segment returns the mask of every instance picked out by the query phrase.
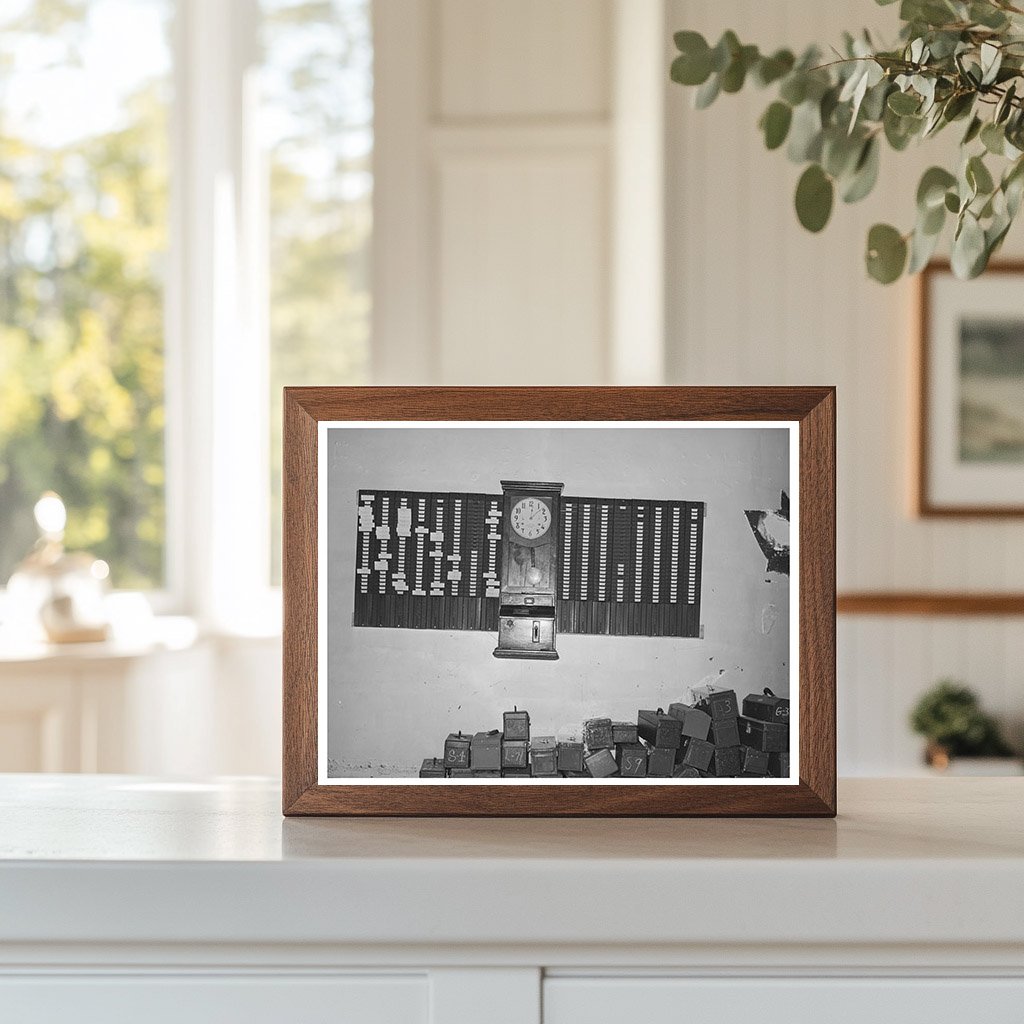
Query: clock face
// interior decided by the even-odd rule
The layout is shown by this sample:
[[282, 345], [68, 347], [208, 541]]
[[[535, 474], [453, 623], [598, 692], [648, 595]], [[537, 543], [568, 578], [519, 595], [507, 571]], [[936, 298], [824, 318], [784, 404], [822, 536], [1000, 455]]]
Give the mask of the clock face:
[[552, 518], [549, 506], [539, 498], [527, 497], [518, 501], [512, 508], [510, 517], [513, 530], [521, 537], [528, 540], [535, 540], [547, 533], [551, 525]]

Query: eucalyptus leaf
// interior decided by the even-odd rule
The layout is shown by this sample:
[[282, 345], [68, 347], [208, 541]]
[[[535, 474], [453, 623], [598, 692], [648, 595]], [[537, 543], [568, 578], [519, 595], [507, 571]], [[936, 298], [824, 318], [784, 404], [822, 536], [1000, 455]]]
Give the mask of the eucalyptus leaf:
[[920, 180], [917, 191], [916, 199], [919, 210], [926, 212], [934, 207], [943, 205], [947, 190], [956, 184], [957, 180], [955, 176], [945, 169], [937, 166], [932, 166], [925, 171]]
[[824, 125], [838, 119], [837, 109], [839, 105], [840, 88], [833, 87], [826, 92], [819, 102], [819, 108], [821, 123]]
[[968, 59], [961, 53], [957, 53], [953, 59], [965, 87], [980, 91], [982, 74], [980, 64], [972, 58]]
[[1007, 201], [1007, 209], [1011, 220], [1016, 216], [1020, 208], [1022, 196], [1024, 196], [1024, 157], [1017, 159], [1013, 165], [1005, 172], [1001, 183], [1001, 187]]
[[957, 12], [941, 0], [902, 0], [900, 16], [905, 20], [922, 22], [927, 25], [942, 25], [953, 20], [957, 17]]
[[901, 151], [906, 148], [910, 141], [920, 129], [923, 122], [923, 118], [909, 117], [900, 117], [887, 108], [883, 116], [883, 126], [885, 137], [891, 148], [897, 151]]
[[787, 155], [792, 162], [797, 163], [818, 159], [821, 153], [822, 144], [820, 111], [817, 102], [806, 101], [794, 110], [788, 138]]
[[695, 69], [688, 57], [680, 56], [673, 60], [670, 67], [670, 77], [672, 81], [685, 85], [694, 85], [703, 83], [710, 72], [710, 64], [706, 65], [706, 73], [702, 76]]
[[986, 195], [992, 192], [994, 188], [994, 183], [991, 175], [980, 156], [974, 156], [968, 159], [966, 170], [967, 181], [972, 185], [976, 194]]
[[952, 56], [961, 44], [960, 32], [953, 30], [931, 32], [929, 43], [932, 59], [945, 60]]
[[804, 102], [807, 96], [807, 75], [802, 71], [797, 71], [788, 75], [783, 81], [780, 87], [779, 95], [782, 100], [795, 107]]
[[1022, 197], [1024, 197], [1024, 177], [1018, 177], [1009, 183], [1004, 185], [1004, 193], [1006, 197], [1007, 205], [1007, 213], [1010, 219], [1011, 223], [1018, 213], [1020, 209]]
[[673, 42], [679, 52], [685, 54], [702, 51], [709, 53], [710, 48], [705, 38], [701, 33], [690, 30], [683, 30], [673, 33]]
[[923, 269], [932, 258], [941, 236], [941, 232], [928, 233], [917, 227], [911, 238], [909, 257], [907, 272], [911, 274], [917, 273]]
[[1002, 63], [1002, 49], [989, 41], [981, 44], [979, 53], [982, 72], [981, 85], [986, 86], [994, 83]]
[[1013, 109], [1012, 105], [1016, 95], [1016, 83], [1012, 82], [1008, 86], [997, 104], [993, 119], [998, 125], [1007, 120]]
[[978, 136], [984, 123], [975, 115], [970, 122], [961, 142], [961, 146], [966, 146]]
[[869, 231], [867, 241], [866, 265], [869, 275], [875, 280], [883, 284], [888, 284], [898, 279], [903, 272], [907, 259], [907, 246], [906, 241], [897, 229], [888, 224], [875, 224]]
[[766, 110], [762, 116], [760, 124], [764, 133], [766, 149], [773, 150], [779, 148], [785, 140], [791, 124], [793, 111], [789, 105], [779, 101], [774, 101]]
[[695, 94], [694, 103], [696, 109], [705, 109], [711, 105], [720, 93], [720, 76], [713, 73], [705, 83], [699, 87]]
[[795, 205], [798, 218], [804, 228], [812, 232], [818, 232], [824, 228], [830, 218], [834, 196], [834, 188], [831, 180], [819, 165], [813, 163], [805, 169], [798, 182], [795, 197]]
[[830, 90], [833, 84], [826, 70], [819, 68], [813, 68], [804, 73], [805, 83], [805, 92], [807, 100], [821, 101]]
[[951, 255], [951, 267], [957, 277], [965, 280], [976, 276], [979, 271], [975, 269], [979, 264], [983, 265], [986, 253], [986, 245], [985, 234], [978, 220], [969, 212], [964, 212], [960, 225], [954, 238]]
[[943, 123], [944, 115], [942, 106], [935, 105], [928, 116], [922, 133], [922, 137], [927, 137], [940, 129]]
[[915, 114], [920, 109], [920, 99], [916, 96], [910, 93], [895, 91], [888, 96], [888, 107], [894, 114], [902, 116]]
[[944, 227], [947, 210], [945, 202], [925, 210], [919, 210], [916, 230], [927, 235], [938, 235]]
[[760, 86], [765, 87], [782, 78], [791, 71], [795, 63], [795, 58], [792, 52], [782, 48], [770, 56], [762, 57], [753, 70], [753, 78]]
[[732, 30], [726, 30], [720, 38], [711, 53], [711, 70], [719, 74], [725, 71], [732, 63], [735, 55], [740, 51], [741, 45], [737, 36]]
[[975, 268], [975, 277], [983, 271], [992, 255], [1001, 247], [1013, 219], [1006, 213], [996, 218], [993, 222], [985, 231], [985, 253], [984, 264]]
[[864, 145], [860, 157], [852, 175], [849, 180], [844, 186], [841, 196], [845, 203], [855, 203], [866, 197], [874, 187], [877, 181], [880, 165], [879, 152], [880, 148], [877, 137], [870, 137]]
[[853, 170], [862, 152], [865, 141], [863, 134], [859, 137], [853, 137], [844, 133], [836, 126], [823, 132], [822, 139], [821, 164], [827, 174], [834, 178], [840, 178]]
[[738, 92], [743, 86], [747, 73], [758, 59], [759, 55], [756, 47], [744, 46], [735, 54], [732, 62], [721, 74], [721, 87], [723, 92], [730, 93]]
[[893, 84], [883, 77], [875, 84], [870, 86], [863, 100], [858, 118], [862, 123], [866, 121], [876, 122], [881, 120], [885, 111], [887, 98], [893, 90]]
[[1008, 22], [1006, 15], [991, 4], [986, 2], [975, 2], [970, 4], [968, 15], [971, 21], [990, 29], [999, 30], [1005, 28]]
[[1000, 125], [990, 122], [982, 127], [980, 134], [980, 139], [988, 152], [994, 155], [1003, 155], [1006, 140], [1004, 130]]
[[963, 211], [977, 196], [977, 187], [975, 177], [967, 175], [968, 161], [964, 159], [958, 171], [956, 190], [960, 200], [959, 213]]
[[883, 76], [883, 70], [875, 60], [864, 58], [846, 82], [839, 96], [839, 102], [851, 102], [852, 108], [848, 130], [852, 133], [857, 120], [860, 108], [869, 89], [879, 83]]
[[943, 118], [947, 123], [961, 118], [970, 113], [974, 105], [976, 97], [973, 93], [961, 93], [952, 95], [945, 103], [943, 107]]
[[911, 77], [911, 84], [915, 91], [922, 97], [923, 101], [922, 112], [927, 112], [934, 106], [936, 85], [935, 79], [919, 74], [917, 74]]

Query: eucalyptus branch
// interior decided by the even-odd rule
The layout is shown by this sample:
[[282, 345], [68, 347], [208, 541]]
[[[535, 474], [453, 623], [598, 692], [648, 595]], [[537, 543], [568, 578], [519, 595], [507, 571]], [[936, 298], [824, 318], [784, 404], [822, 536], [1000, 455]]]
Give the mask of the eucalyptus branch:
[[[953, 220], [952, 267], [961, 278], [979, 275], [1001, 245], [1024, 200], [1024, 26], [1012, 19], [1024, 11], [1009, 0], [990, 0], [989, 5], [965, 0], [901, 0], [899, 45], [890, 51], [875, 47], [866, 32], [859, 40], [847, 34], [843, 48], [831, 48], [837, 59], [824, 62], [815, 47], [798, 58], [788, 49], [766, 54], [727, 31], [713, 47], [699, 33], [683, 31], [674, 36], [679, 53], [672, 65], [671, 78], [683, 85], [697, 87], [696, 106], [706, 108], [722, 93], [736, 93], [750, 81], [777, 92], [758, 122], [768, 150], [784, 147], [790, 160], [804, 166], [794, 197], [799, 222], [810, 231], [821, 231], [830, 219], [837, 194], [846, 203], [858, 202], [872, 192], [880, 171], [879, 152], [884, 142], [898, 152], [960, 120], [964, 126], [960, 162], [956, 168], [930, 167], [917, 188], [914, 228], [904, 232], [886, 224], [877, 224], [867, 233], [866, 268], [882, 284], [922, 269], [932, 257], [948, 220]], [[885, 7], [895, 0], [875, 0]]]

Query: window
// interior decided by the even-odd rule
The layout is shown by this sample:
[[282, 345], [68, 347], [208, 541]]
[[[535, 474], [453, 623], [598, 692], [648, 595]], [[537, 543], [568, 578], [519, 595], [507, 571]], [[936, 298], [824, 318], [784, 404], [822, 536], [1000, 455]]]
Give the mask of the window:
[[262, 122], [269, 161], [269, 258], [270, 262], [269, 361], [271, 446], [271, 565], [276, 583], [280, 564], [281, 388], [286, 385], [366, 383], [368, 369], [370, 320], [370, 254], [372, 187], [372, 49], [370, 0], [263, 0]]
[[90, 550], [107, 561], [117, 587], [158, 588], [164, 581], [164, 353], [162, 268], [168, 241], [168, 119], [171, 81], [170, 6], [166, 0], [85, 0], [76, 4], [9, 0], [0, 16], [0, 586], [36, 539], [31, 508], [44, 490], [58, 490], [69, 508], [68, 546]]
[[43, 490], [56, 489], [68, 506], [67, 544], [106, 559], [114, 587], [170, 592], [178, 608], [237, 626], [257, 606], [253, 593], [278, 581], [280, 514], [280, 390], [287, 384], [365, 382], [368, 373], [373, 132], [371, 0], [8, 0], [0, 11], [0, 588], [36, 538], [31, 509]]

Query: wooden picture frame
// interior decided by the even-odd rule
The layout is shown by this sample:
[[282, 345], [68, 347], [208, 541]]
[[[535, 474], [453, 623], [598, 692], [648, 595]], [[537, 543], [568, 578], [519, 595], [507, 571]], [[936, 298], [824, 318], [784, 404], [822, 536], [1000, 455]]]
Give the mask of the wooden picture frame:
[[[287, 815], [412, 816], [834, 816], [836, 812], [835, 635], [835, 390], [829, 387], [475, 388], [417, 387], [285, 388], [284, 401], [283, 591], [284, 613], [283, 698], [283, 812]], [[321, 526], [326, 532], [327, 501], [320, 517], [321, 436], [329, 429], [361, 425], [373, 430], [388, 423], [402, 429], [441, 424], [487, 427], [526, 426], [540, 430], [597, 427], [615, 432], [636, 426], [662, 432], [690, 427], [709, 436], [713, 428], [788, 429], [790, 481], [799, 494], [799, 514], [794, 521], [799, 555], [790, 584], [798, 595], [788, 650], [799, 666], [793, 719], [799, 723], [796, 763], [800, 771], [789, 779], [657, 779], [615, 779], [600, 785], [589, 779], [544, 780], [427, 784], [422, 780], [390, 780], [390, 785], [322, 778], [318, 739], [324, 710], [318, 699], [319, 624], [328, 573], [320, 562]], [[774, 578], [777, 594], [782, 576], [770, 576], [748, 530], [754, 576], [766, 589]], [[724, 510], [721, 504], [707, 508], [709, 525], [728, 512], [729, 529], [743, 508]]]
[[[953, 432], [959, 430], [961, 460], [966, 432], [971, 429], [954, 406], [958, 399], [963, 403], [963, 369], [955, 364], [960, 355], [954, 348], [950, 316], [960, 315], [960, 346], [964, 345], [963, 332], [969, 317], [997, 320], [1010, 315], [1024, 333], [1024, 314], [1018, 313], [1019, 299], [1012, 289], [1024, 286], [1024, 261], [991, 262], [982, 277], [971, 281], [956, 280], [947, 261], [933, 261], [920, 273], [917, 284], [916, 390], [917, 400], [914, 443], [913, 510], [920, 518], [1003, 518], [1024, 516], [1024, 503], [1004, 495], [1007, 480], [1016, 479], [1018, 493], [1024, 482], [1024, 460], [1015, 465], [987, 463], [981, 454], [973, 464], [963, 460], [958, 467]], [[958, 392], [952, 377], [957, 374], [962, 391]], [[998, 296], [1005, 291], [1001, 310]]]

